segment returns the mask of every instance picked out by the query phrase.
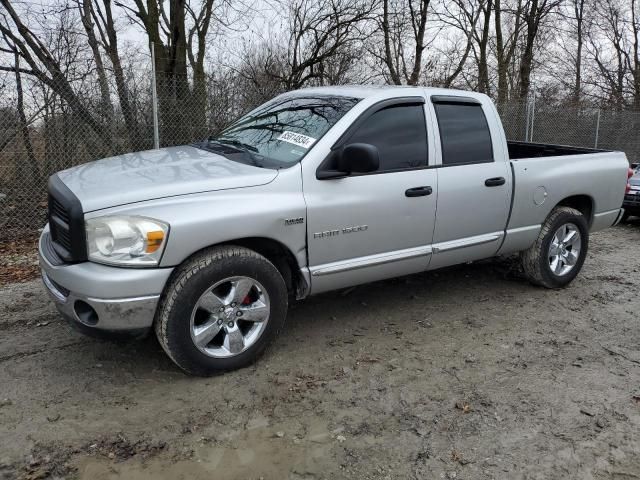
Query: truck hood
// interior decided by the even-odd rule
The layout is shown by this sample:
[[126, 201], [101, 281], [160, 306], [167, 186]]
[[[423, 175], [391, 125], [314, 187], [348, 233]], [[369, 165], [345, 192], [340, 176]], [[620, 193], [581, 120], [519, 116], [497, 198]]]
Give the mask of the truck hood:
[[58, 176], [79, 199], [85, 212], [137, 202], [172, 196], [261, 185], [271, 182], [278, 174], [277, 170], [261, 168], [233, 161], [215, 153], [189, 146], [178, 146], [126, 154], [103, 159], [78, 166], [59, 172]]

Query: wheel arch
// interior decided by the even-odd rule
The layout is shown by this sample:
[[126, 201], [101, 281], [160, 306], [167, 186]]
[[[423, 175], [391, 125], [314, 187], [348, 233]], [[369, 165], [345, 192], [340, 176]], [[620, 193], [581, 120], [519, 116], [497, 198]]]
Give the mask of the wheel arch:
[[588, 226], [591, 227], [595, 208], [594, 207], [595, 202], [591, 196], [584, 194], [579, 194], [566, 197], [555, 205], [554, 209], [558, 207], [570, 207], [579, 211], [583, 214], [587, 221]]
[[261, 255], [271, 262], [278, 270], [284, 279], [288, 290], [291, 295], [297, 298], [303, 298], [309, 290], [309, 286], [302, 272], [294, 254], [288, 247], [279, 241], [268, 237], [263, 237], [255, 236], [253, 237], [246, 237], [229, 240], [206, 246], [192, 253], [181, 262], [181, 265], [189, 261], [189, 259], [203, 251], [214, 247], [225, 246], [234, 246], [243, 247], [253, 251]]
[[258, 253], [268, 259], [279, 271], [283, 277], [290, 293], [296, 296], [302, 296], [308, 289], [307, 283], [300, 271], [300, 268], [293, 252], [284, 244], [276, 240], [266, 237], [246, 237], [222, 243], [221, 245], [235, 245], [245, 247]]

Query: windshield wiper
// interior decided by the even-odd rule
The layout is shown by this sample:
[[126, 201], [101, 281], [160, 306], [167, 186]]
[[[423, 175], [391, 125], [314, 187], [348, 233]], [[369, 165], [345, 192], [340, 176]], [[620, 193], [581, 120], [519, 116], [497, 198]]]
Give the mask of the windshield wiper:
[[255, 147], [251, 145], [244, 143], [234, 139], [214, 138], [210, 138], [209, 141], [218, 143], [229, 144], [233, 146], [239, 147], [252, 152], [259, 153], [259, 150]]

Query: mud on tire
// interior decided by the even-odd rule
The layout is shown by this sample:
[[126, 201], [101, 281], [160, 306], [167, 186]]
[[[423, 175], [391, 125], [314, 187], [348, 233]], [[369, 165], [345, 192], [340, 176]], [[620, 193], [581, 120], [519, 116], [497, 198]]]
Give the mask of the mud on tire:
[[[575, 278], [582, 268], [588, 249], [588, 226], [587, 221], [581, 212], [571, 207], [556, 207], [549, 215], [545, 221], [535, 243], [528, 249], [521, 253], [521, 262], [526, 277], [531, 283], [548, 288], [558, 288], [566, 286]], [[575, 263], [570, 270], [563, 274], [558, 274], [553, 271], [550, 264], [552, 256], [552, 243], [557, 230], [565, 225], [575, 226], [580, 235], [579, 250]]]
[[[155, 331], [160, 344], [169, 357], [182, 369], [188, 373], [203, 376], [211, 375], [217, 372], [236, 369], [249, 365], [258, 358], [283, 327], [286, 318], [288, 297], [286, 285], [279, 271], [269, 260], [255, 252], [246, 248], [235, 246], [220, 246], [210, 248], [194, 255], [176, 270], [163, 294], [154, 324]], [[219, 358], [206, 354], [197, 346], [192, 334], [192, 316], [203, 295], [211, 290], [212, 286], [228, 278], [248, 278], [253, 280], [268, 293], [268, 320], [260, 334], [251, 345], [238, 353]]]

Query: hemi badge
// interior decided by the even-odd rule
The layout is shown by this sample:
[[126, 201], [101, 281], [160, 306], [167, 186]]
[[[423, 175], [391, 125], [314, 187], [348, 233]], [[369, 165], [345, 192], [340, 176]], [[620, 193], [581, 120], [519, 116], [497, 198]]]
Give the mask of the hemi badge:
[[285, 219], [285, 225], [288, 226], [293, 225], [300, 224], [304, 223], [304, 217], [297, 217], [295, 218], [291, 218]]

